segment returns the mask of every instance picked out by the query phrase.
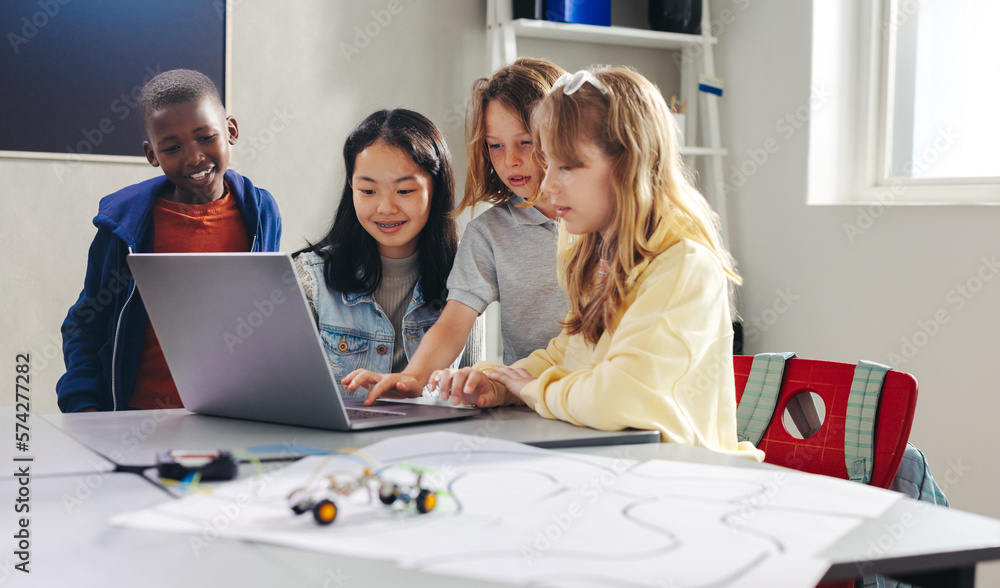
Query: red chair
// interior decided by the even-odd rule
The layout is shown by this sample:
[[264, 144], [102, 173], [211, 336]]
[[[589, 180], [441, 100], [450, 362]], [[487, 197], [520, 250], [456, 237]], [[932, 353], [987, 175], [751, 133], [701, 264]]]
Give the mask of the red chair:
[[[846, 463], [845, 436], [849, 399], [856, 368], [855, 364], [795, 358], [785, 360], [773, 413], [757, 446], [766, 453], [765, 462], [806, 472], [844, 479], [851, 479]], [[917, 400], [917, 382], [911, 374], [890, 370], [884, 376], [875, 415], [870, 485], [888, 489], [893, 481], [906, 448]], [[736, 395], [738, 404], [743, 398], [754, 360], [754, 356], [734, 356]], [[807, 433], [798, 439], [787, 430], [782, 421], [786, 408], [799, 431]], [[808, 394], [799, 395], [809, 391], [816, 393], [825, 405], [825, 414], [821, 420]], [[853, 581], [820, 584], [824, 588], [855, 586]]]
[[[791, 400], [802, 391], [813, 391], [823, 400], [826, 415], [816, 434], [804, 439], [796, 438], [786, 431], [780, 418], [772, 418], [758, 447], [766, 453], [765, 462], [806, 472], [850, 479], [845, 462], [844, 440], [847, 404], [855, 369], [854, 364], [808, 359], [790, 358], [786, 362], [774, 415], [782, 415], [789, 405], [794, 414], [796, 402]], [[917, 399], [917, 381], [908, 373], [890, 370], [885, 378], [876, 415], [874, 461], [870, 485], [889, 488], [897, 471], [908, 440]], [[754, 356], [734, 356], [737, 404], [742, 398]]]

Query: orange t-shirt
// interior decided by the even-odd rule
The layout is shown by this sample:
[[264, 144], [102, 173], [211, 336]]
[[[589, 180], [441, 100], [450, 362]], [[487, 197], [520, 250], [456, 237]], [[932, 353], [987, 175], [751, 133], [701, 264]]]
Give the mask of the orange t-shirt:
[[[177, 203], [159, 197], [153, 207], [153, 253], [217, 252], [244, 252], [249, 250], [250, 238], [245, 224], [227, 185], [225, 194], [218, 201], [199, 205]], [[182, 404], [152, 325], [147, 321], [142, 351], [133, 393], [128, 404], [131, 409], [183, 408]]]

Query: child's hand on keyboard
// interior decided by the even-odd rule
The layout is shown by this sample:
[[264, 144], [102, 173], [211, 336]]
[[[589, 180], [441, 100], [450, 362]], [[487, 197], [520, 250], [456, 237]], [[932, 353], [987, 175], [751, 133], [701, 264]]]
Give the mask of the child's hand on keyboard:
[[370, 391], [363, 404], [370, 406], [375, 400], [382, 396], [393, 397], [413, 398], [421, 395], [424, 385], [411, 375], [407, 374], [382, 374], [360, 369], [352, 372], [342, 379], [341, 383], [350, 391], [355, 391], [362, 387]]
[[429, 380], [429, 386], [439, 391], [441, 398], [454, 406], [461, 404], [466, 404], [478, 407], [485, 407], [496, 406], [498, 399], [492, 381], [481, 371], [473, 368], [449, 369], [434, 371]]

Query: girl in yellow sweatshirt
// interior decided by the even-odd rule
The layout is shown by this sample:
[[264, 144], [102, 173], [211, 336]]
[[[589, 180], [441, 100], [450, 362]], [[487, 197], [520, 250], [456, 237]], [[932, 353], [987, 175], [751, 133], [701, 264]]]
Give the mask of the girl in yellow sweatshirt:
[[625, 68], [606, 68], [563, 75], [532, 114], [533, 143], [549, 163], [541, 188], [562, 221], [559, 249], [559, 276], [569, 295], [570, 309], [561, 333], [546, 346], [509, 367], [492, 364], [433, 372], [429, 384], [439, 388], [442, 398], [483, 406], [525, 403], [543, 416], [604, 430], [631, 428], [659, 430], [663, 442], [692, 444], [761, 461], [764, 454], [748, 443], [737, 443], [735, 393], [732, 354], [733, 335], [728, 298], [728, 281], [741, 281], [721, 240], [717, 217], [687, 177], [676, 142], [673, 121], [658, 89], [640, 74]]

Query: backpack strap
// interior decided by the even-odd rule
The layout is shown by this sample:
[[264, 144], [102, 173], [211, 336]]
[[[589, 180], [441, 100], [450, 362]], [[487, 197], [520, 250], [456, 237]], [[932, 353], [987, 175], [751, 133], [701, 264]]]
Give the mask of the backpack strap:
[[759, 443], [773, 415], [782, 381], [783, 370], [786, 360], [796, 356], [791, 351], [780, 353], [764, 353], [755, 355], [745, 388], [737, 409], [737, 435], [739, 441], [749, 441], [755, 445]]
[[849, 397], [845, 422], [845, 464], [851, 481], [866, 484], [870, 483], [873, 465], [874, 445], [874, 431], [879, 398], [886, 374], [891, 368], [882, 364], [861, 360], [856, 366]]

